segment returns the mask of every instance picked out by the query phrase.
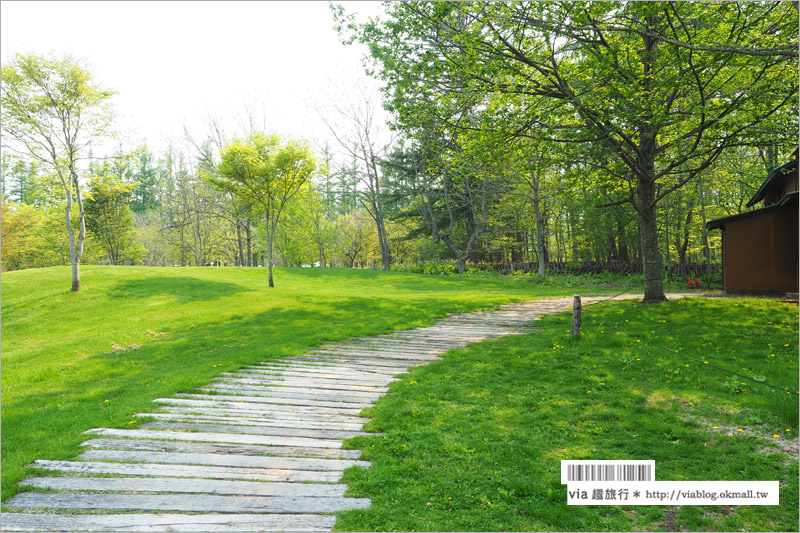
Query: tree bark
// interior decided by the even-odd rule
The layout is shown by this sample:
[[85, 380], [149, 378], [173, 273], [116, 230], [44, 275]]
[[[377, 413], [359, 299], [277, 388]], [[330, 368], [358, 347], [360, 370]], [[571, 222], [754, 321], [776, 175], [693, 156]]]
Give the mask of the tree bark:
[[[471, 205], [468, 205], [465, 212], [465, 226], [467, 237], [471, 236], [475, 231], [475, 223], [473, 210], [471, 209]], [[472, 265], [477, 264], [478, 260], [476, 248], [471, 250], [467, 250], [468, 254], [468, 259]]]
[[245, 230], [246, 228], [246, 238], [247, 260], [246, 264], [249, 268], [253, 266], [253, 255], [251, 245], [251, 222], [249, 218], [246, 221]]
[[698, 178], [698, 194], [700, 202], [700, 208], [702, 223], [703, 252], [706, 264], [710, 265], [711, 261], [708, 237], [708, 230], [706, 226], [707, 219], [706, 215], [702, 174]]
[[243, 245], [241, 227], [242, 224], [241, 219], [237, 218], [236, 223], [237, 240], [238, 248], [238, 266], [245, 266], [244, 248]]
[[532, 168], [530, 172], [531, 178], [531, 183], [533, 187], [533, 194], [534, 212], [536, 223], [536, 242], [538, 265], [538, 276], [544, 276], [546, 272], [545, 269], [546, 257], [544, 237], [544, 221], [541, 212], [541, 203], [539, 195], [539, 181], [534, 170]]
[[[72, 278], [71, 291], [76, 292], [80, 291], [81, 286], [80, 281], [80, 262], [82, 258], [85, 235], [85, 213], [80, 192], [79, 184], [76, 176], [73, 171], [70, 176], [69, 181], [73, 187], [66, 186], [66, 180], [62, 177], [62, 181], [65, 185], [66, 198], [65, 217], [65, 222], [69, 240], [69, 254], [72, 270]], [[75, 193], [75, 201], [77, 202], [79, 211], [79, 232], [77, 240], [71, 220], [71, 213], [73, 205], [72, 192], [73, 188]]]
[[463, 256], [461, 256], [457, 257], [457, 265], [458, 273], [462, 275], [465, 271], [465, 263], [467, 259], [467, 255]]
[[268, 267], [268, 284], [270, 288], [274, 288], [273, 273], [273, 251], [274, 229], [274, 225], [270, 225], [269, 212], [267, 212], [266, 222], [267, 226], [268, 255], [267, 259]]
[[643, 303], [653, 303], [665, 301], [666, 297], [663, 290], [662, 269], [662, 261], [659, 253], [654, 181], [646, 177], [639, 176], [637, 180], [637, 191], [640, 244], [643, 262], [644, 282], [644, 294]]
[[625, 228], [621, 219], [617, 217], [617, 230], [618, 252], [618, 260], [622, 262], [630, 262], [630, 257], [628, 246], [624, 243], [626, 242], [625, 235]]
[[76, 242], [74, 230], [71, 222], [72, 198], [71, 191], [67, 190], [66, 198], [65, 217], [65, 222], [68, 235], [69, 249], [69, 256], [72, 269], [72, 282], [71, 289], [74, 293], [80, 290], [80, 279], [79, 266], [75, 260], [76, 256]]
[[[655, 172], [656, 130], [652, 127], [653, 116], [644, 116], [639, 127], [639, 143], [636, 166], [637, 182], [636, 195], [638, 204], [637, 209], [639, 221], [640, 238], [643, 263], [644, 293], [643, 303], [655, 303], [665, 301], [666, 297], [663, 290], [662, 265], [658, 242], [657, 205], [655, 194], [656, 176]], [[651, 90], [653, 79], [650, 75], [652, 70], [650, 60], [657, 47], [657, 40], [647, 35], [644, 39], [644, 50], [646, 54], [643, 59], [644, 75], [643, 88], [648, 94]], [[655, 28], [657, 22], [654, 18], [648, 17], [647, 24]]]

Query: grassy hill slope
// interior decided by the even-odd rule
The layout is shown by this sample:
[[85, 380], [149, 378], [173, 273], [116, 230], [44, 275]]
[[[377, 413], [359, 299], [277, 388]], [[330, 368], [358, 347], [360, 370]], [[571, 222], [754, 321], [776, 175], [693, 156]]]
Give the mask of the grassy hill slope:
[[148, 410], [152, 399], [201, 386], [220, 372], [287, 355], [299, 354], [323, 342], [425, 325], [449, 312], [469, 311], [506, 302], [574, 291], [518, 282], [427, 276], [392, 272], [334, 269], [276, 269], [276, 290], [268, 289], [265, 268], [155, 268], [86, 266], [82, 272], [82, 292], [70, 293], [69, 268], [32, 269], [2, 275], [2, 500], [17, 492], [16, 483], [24, 476], [26, 464], [35, 459], [72, 459], [79, 453], [84, 431], [93, 427], [136, 427], [131, 414]]

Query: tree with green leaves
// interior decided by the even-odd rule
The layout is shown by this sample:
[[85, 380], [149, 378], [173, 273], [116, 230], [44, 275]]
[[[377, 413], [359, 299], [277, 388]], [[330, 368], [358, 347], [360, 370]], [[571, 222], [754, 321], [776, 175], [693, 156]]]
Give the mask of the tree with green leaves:
[[229, 192], [245, 204], [257, 204], [263, 211], [266, 233], [269, 275], [269, 286], [274, 288], [273, 273], [273, 246], [276, 228], [287, 204], [310, 179], [316, 168], [316, 163], [309, 149], [304, 143], [292, 140], [284, 142], [278, 136], [253, 133], [246, 140], [235, 139], [227, 143], [221, 152], [221, 161], [217, 167], [215, 175], [208, 177], [209, 181], [221, 189]]
[[[113, 93], [94, 85], [91, 73], [81, 60], [70, 57], [60, 58], [18, 54], [12, 61], [2, 67], [2, 106], [3, 144], [6, 149], [29, 158], [50, 168], [60, 182], [65, 201], [65, 223], [69, 240], [69, 256], [72, 267], [72, 291], [80, 291], [80, 267], [86, 234], [85, 215], [82, 191], [81, 176], [83, 155], [92, 140], [107, 133], [110, 123], [109, 99]], [[76, 235], [71, 221], [74, 204], [78, 207], [78, 234]]]
[[352, 182], [362, 186], [354, 188], [360, 203], [375, 223], [381, 254], [382, 268], [389, 271], [392, 262], [391, 253], [385, 225], [386, 213], [386, 196], [380, 162], [388, 150], [391, 140], [380, 141], [383, 134], [379, 123], [376, 119], [376, 106], [375, 95], [357, 88], [345, 95], [340, 103], [332, 103], [330, 112], [323, 119], [331, 133], [351, 160], [353, 166], [339, 170], [345, 175], [349, 174]]
[[[386, 83], [386, 94], [400, 126], [412, 132], [433, 118], [466, 131], [477, 128], [457, 110], [468, 105], [483, 108], [496, 119], [480, 126], [506, 133], [510, 139], [528, 137], [582, 146], [577, 162], [591, 168], [593, 176], [607, 184], [615, 199], [605, 205], [630, 204], [636, 213], [644, 272], [644, 302], [664, 301], [657, 215], [659, 201], [695, 180], [727, 150], [743, 145], [755, 146], [796, 143], [798, 30], [797, 12], [789, 2], [760, 3], [696, 2], [505, 2], [387, 3], [386, 17], [361, 27], [359, 38], [369, 46], [379, 75]], [[337, 11], [339, 27], [353, 28]]]
[[159, 187], [158, 178], [158, 170], [155, 164], [153, 155], [145, 144], [136, 150], [132, 154], [135, 160], [132, 164], [131, 172], [128, 180], [134, 184], [130, 199], [130, 206], [132, 211], [136, 213], [143, 213], [160, 205], [158, 197], [158, 191]]
[[86, 225], [87, 229], [93, 233], [97, 241], [104, 249], [109, 263], [113, 265], [131, 264], [137, 262], [143, 254], [143, 248], [136, 239], [132, 211], [129, 205], [132, 192], [136, 184], [125, 182], [119, 177], [108, 174], [108, 168], [103, 168], [99, 174], [93, 175], [90, 184], [90, 192], [85, 199]]

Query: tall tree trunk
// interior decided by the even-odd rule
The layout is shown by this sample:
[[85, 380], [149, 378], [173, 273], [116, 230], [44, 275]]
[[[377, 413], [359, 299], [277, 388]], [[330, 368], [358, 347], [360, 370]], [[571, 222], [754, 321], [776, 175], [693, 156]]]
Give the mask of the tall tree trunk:
[[531, 168], [530, 173], [533, 190], [533, 194], [534, 212], [536, 224], [536, 244], [538, 264], [538, 276], [544, 276], [546, 272], [545, 269], [546, 257], [544, 231], [544, 220], [541, 211], [541, 203], [539, 195], [539, 181], [535, 171]]
[[[80, 262], [82, 258], [85, 235], [85, 215], [77, 177], [73, 172], [70, 178], [71, 187], [66, 187], [66, 180], [62, 177], [62, 181], [65, 185], [66, 196], [65, 219], [65, 223], [68, 234], [69, 242], [69, 254], [72, 271], [72, 280], [71, 291], [76, 292], [80, 291], [81, 286], [80, 281]], [[71, 220], [71, 213], [73, 205], [72, 191], [74, 189], [79, 211], [79, 232], [77, 240]]]
[[671, 199], [669, 196], [665, 198], [664, 231], [665, 253], [665, 259], [664, 263], [669, 271], [671, 264], [670, 239], [670, 215]]
[[460, 253], [458, 257], [457, 258], [457, 268], [459, 273], [462, 274], [465, 272], [465, 263], [468, 257], [468, 254], [464, 253], [466, 254], [461, 255]]
[[702, 222], [702, 228], [703, 252], [706, 264], [710, 265], [711, 262], [710, 251], [708, 236], [708, 230], [706, 226], [707, 219], [706, 215], [702, 174], [698, 178], [698, 194], [700, 202], [700, 207]]
[[268, 265], [268, 284], [270, 288], [274, 288], [273, 271], [272, 255], [273, 251], [273, 244], [270, 238], [270, 242], [268, 244], [268, 259], [267, 257]]
[[580, 253], [578, 240], [577, 235], [577, 218], [573, 208], [569, 212], [569, 216], [571, 248], [571, 261], [576, 262], [580, 261]]
[[662, 265], [658, 241], [658, 232], [654, 180], [647, 176], [637, 178], [638, 215], [641, 251], [643, 263], [644, 281], [644, 303], [654, 303], [667, 300], [663, 290]]
[[251, 243], [251, 222], [249, 218], [248, 218], [245, 225], [246, 235], [247, 262], [247, 267], [252, 267], [254, 262], [254, 256], [252, 252]]
[[512, 263], [515, 262], [520, 263], [524, 261], [524, 257], [523, 253], [524, 247], [524, 235], [522, 231], [516, 231], [514, 234], [515, 239], [513, 244], [511, 248], [511, 259]]
[[688, 268], [687, 253], [688, 246], [690, 235], [690, 225], [692, 217], [692, 206], [688, 204], [687, 209], [688, 212], [683, 230], [683, 240], [680, 244], [679, 253], [679, 262]]
[[238, 261], [238, 266], [245, 266], [246, 260], [244, 254], [244, 249], [241, 230], [242, 224], [242, 220], [237, 218], [236, 223], [237, 240], [239, 256]]
[[368, 170], [371, 194], [371, 201], [375, 214], [374, 218], [377, 226], [382, 263], [383, 270], [390, 271], [391, 259], [387, 236], [385, 228], [385, 224], [381, 193], [380, 180], [376, 162], [376, 158], [370, 147], [369, 152], [362, 150], [365, 162], [371, 166], [371, 173], [369, 168]]
[[[475, 231], [474, 213], [470, 206], [468, 206], [465, 213], [465, 226], [467, 238], [472, 235]], [[478, 256], [477, 249], [473, 249], [471, 250], [467, 250], [468, 254], [468, 259], [472, 265], [477, 264], [478, 260]]]
[[380, 218], [378, 224], [380, 248], [381, 248], [382, 266], [383, 270], [390, 271], [391, 261], [390, 251], [388, 243], [388, 239], [385, 228], [385, 223], [382, 210], [382, 204], [381, 207]]
[[273, 273], [273, 251], [274, 229], [274, 225], [270, 224], [269, 213], [267, 213], [266, 221], [267, 229], [266, 227], [267, 232], [268, 258], [267, 256], [268, 270], [268, 283], [270, 288], [274, 288]]
[[[655, 196], [655, 186], [656, 178], [655, 169], [656, 135], [652, 126], [653, 116], [643, 116], [639, 128], [639, 142], [636, 166], [637, 185], [636, 190], [637, 208], [643, 267], [644, 289], [643, 303], [653, 303], [665, 301], [666, 297], [663, 290], [662, 263], [659, 248], [658, 235], [657, 206]], [[650, 59], [654, 56], [658, 42], [655, 37], [648, 35], [643, 37], [644, 44], [643, 69], [643, 88], [646, 93], [650, 93], [653, 81]], [[657, 21], [652, 17], [646, 17], [648, 26], [657, 27]]]
[[608, 259], [610, 262], [617, 261], [618, 257], [616, 240], [616, 236], [613, 232], [608, 235]]
[[80, 277], [79, 266], [75, 259], [76, 257], [76, 240], [74, 230], [71, 221], [71, 212], [73, 203], [70, 191], [67, 191], [66, 197], [65, 218], [65, 222], [68, 235], [69, 247], [69, 256], [72, 269], [72, 283], [71, 290], [75, 292], [80, 291]]

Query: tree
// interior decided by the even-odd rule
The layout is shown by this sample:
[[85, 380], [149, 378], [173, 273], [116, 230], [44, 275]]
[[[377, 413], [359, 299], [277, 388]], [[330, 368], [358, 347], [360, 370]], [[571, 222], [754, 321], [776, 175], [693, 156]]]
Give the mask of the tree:
[[[112, 93], [93, 84], [91, 73], [80, 60], [70, 57], [60, 58], [18, 54], [13, 61], [2, 67], [2, 117], [4, 132], [4, 146], [16, 153], [23, 153], [28, 157], [51, 168], [60, 181], [65, 201], [65, 223], [69, 240], [69, 256], [72, 267], [72, 291], [80, 291], [80, 267], [86, 233], [84, 206], [80, 180], [82, 155], [93, 138], [104, 135], [110, 123], [109, 100]], [[78, 233], [77, 237], [71, 221], [73, 202], [78, 206]]]
[[142, 255], [142, 247], [135, 239], [135, 232], [132, 211], [129, 205], [131, 194], [135, 187], [133, 183], [127, 183], [120, 178], [106, 173], [109, 169], [103, 169], [100, 174], [92, 176], [90, 184], [90, 193], [85, 200], [86, 222], [87, 229], [93, 233], [97, 241], [104, 247], [108, 261], [111, 265], [119, 265], [138, 261]]
[[130, 180], [135, 184], [131, 194], [130, 203], [131, 210], [135, 213], [143, 213], [160, 205], [158, 197], [158, 169], [153, 165], [154, 157], [147, 146], [142, 146], [133, 153], [136, 160], [136, 164], [131, 173]]
[[352, 168], [342, 169], [344, 174], [351, 170], [353, 181], [363, 184], [363, 189], [356, 188], [361, 203], [375, 223], [380, 247], [382, 265], [384, 270], [389, 270], [392, 259], [385, 224], [385, 194], [382, 189], [383, 182], [380, 170], [380, 159], [385, 156], [389, 142], [383, 146], [379, 144], [382, 133], [376, 120], [374, 95], [365, 93], [358, 87], [353, 93], [357, 93], [357, 97], [352, 97], [350, 92], [344, 96], [343, 103], [333, 105], [335, 116], [322, 117], [330, 131], [344, 150], [352, 159]]
[[[387, 96], [403, 127], [413, 129], [432, 114], [458, 128], [475, 129], [475, 124], [462, 121], [460, 113], [448, 114], [446, 102], [473, 102], [490, 110], [498, 118], [490, 127], [507, 133], [510, 138], [531, 137], [583, 146], [581, 160], [621, 198], [605, 205], [630, 204], [636, 212], [644, 270], [644, 302], [664, 301], [657, 217], [658, 202], [695, 179], [729, 149], [739, 146], [795, 142], [797, 109], [797, 15], [787, 3], [599, 2], [534, 2], [494, 3], [389, 3], [385, 22], [373, 22], [362, 27], [361, 40], [368, 44], [387, 88]], [[551, 116], [561, 119], [551, 128]]]
[[209, 181], [221, 189], [231, 193], [245, 204], [257, 204], [262, 208], [266, 229], [269, 276], [269, 286], [274, 288], [273, 273], [273, 246], [276, 228], [286, 205], [290, 200], [310, 178], [316, 167], [314, 159], [306, 145], [296, 141], [282, 142], [278, 136], [253, 133], [245, 140], [235, 139], [226, 144], [221, 153], [221, 161], [216, 170], [216, 176], [208, 177]]

